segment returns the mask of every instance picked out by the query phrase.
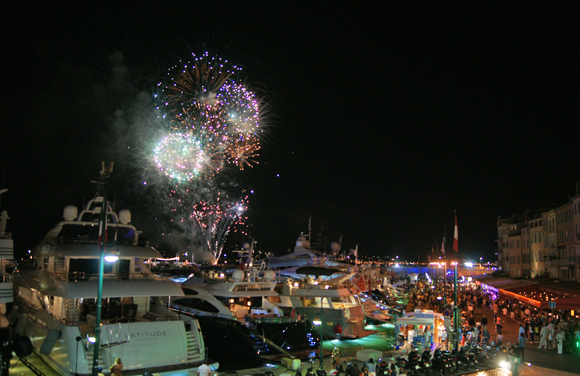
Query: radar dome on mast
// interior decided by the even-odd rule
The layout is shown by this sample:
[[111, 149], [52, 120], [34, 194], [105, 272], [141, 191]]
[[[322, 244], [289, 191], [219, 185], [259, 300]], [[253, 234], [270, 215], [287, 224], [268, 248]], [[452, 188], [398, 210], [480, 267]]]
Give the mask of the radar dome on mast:
[[78, 209], [76, 206], [72, 205], [69, 205], [65, 207], [63, 212], [63, 216], [66, 221], [72, 221], [77, 218], [78, 214]]
[[337, 254], [341, 249], [341, 248], [340, 244], [336, 242], [332, 242], [330, 246], [332, 253], [333, 254]]
[[239, 282], [243, 281], [244, 277], [244, 271], [241, 270], [241, 269], [237, 269], [233, 271], [232, 277], [235, 282]]
[[299, 238], [298, 238], [296, 242], [296, 246], [300, 247], [301, 246], [305, 248], [309, 248], [310, 247], [310, 243], [306, 236], [305, 237], [302, 233]]
[[273, 270], [269, 269], [267, 269], [264, 273], [264, 279], [266, 282], [270, 282], [275, 280], [275, 273]]
[[119, 213], [119, 219], [120, 223], [125, 225], [130, 223], [131, 221], [131, 214], [130, 210], [124, 209], [126, 210], [121, 210]]

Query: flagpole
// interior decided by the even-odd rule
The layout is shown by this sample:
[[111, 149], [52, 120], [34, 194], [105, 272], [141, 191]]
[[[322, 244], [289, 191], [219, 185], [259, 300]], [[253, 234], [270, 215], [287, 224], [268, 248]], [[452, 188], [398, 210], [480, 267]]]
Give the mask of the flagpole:
[[443, 256], [445, 265], [444, 272], [444, 288], [443, 305], [445, 311], [447, 309], [446, 300], [446, 291], [447, 271], [447, 266], [445, 248], [446, 224], [445, 226], [444, 224], [444, 233], [442, 245]]
[[98, 376], [98, 368], [100, 347], [101, 329], [102, 299], [104, 267], [104, 258], [107, 240], [107, 194], [109, 178], [113, 170], [113, 162], [108, 169], [102, 161], [103, 170], [101, 171], [103, 182], [103, 194], [99, 225], [99, 238], [100, 256], [97, 297], [96, 301], [97, 305], [96, 320], [94, 328], [95, 334], [95, 338], [93, 358], [93, 362], [91, 372], [92, 376]]
[[453, 248], [456, 253], [455, 256], [454, 281], [454, 324], [455, 328], [454, 343], [454, 351], [457, 352], [458, 350], [459, 331], [460, 321], [460, 316], [459, 318], [460, 313], [458, 305], [457, 277], [457, 266], [458, 260], [457, 256], [458, 248], [458, 238], [457, 217], [456, 210], [455, 213], [455, 222], [454, 239]]

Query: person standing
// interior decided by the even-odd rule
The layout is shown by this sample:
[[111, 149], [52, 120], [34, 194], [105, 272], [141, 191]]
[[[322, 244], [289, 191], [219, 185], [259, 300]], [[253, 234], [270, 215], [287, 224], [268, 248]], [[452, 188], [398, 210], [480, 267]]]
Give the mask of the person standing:
[[483, 329], [482, 336], [482, 344], [484, 345], [488, 345], [490, 336], [489, 332], [487, 328], [487, 326], [486, 325]]
[[335, 368], [339, 365], [340, 361], [341, 353], [339, 349], [335, 346], [332, 353], [333, 363], [333, 368]]
[[502, 333], [501, 328], [498, 328], [497, 333], [496, 342], [498, 345], [502, 343], [503, 341], [503, 337]]
[[472, 333], [472, 337], [477, 344], [481, 343], [480, 342], [479, 337], [479, 327], [475, 325]]
[[548, 349], [552, 349], [554, 348], [555, 332], [555, 326], [553, 322], [550, 322], [549, 326], [548, 324]]
[[197, 372], [198, 376], [210, 376], [211, 374], [211, 369], [208, 365], [204, 363], [198, 367]]
[[520, 354], [520, 362], [523, 363], [524, 361], [524, 354], [526, 338], [523, 334], [520, 334], [518, 341], [518, 345]]
[[505, 323], [507, 320], [507, 316], [508, 310], [506, 306], [504, 306], [502, 310], [503, 315], [503, 319]]
[[114, 363], [109, 369], [110, 372], [112, 376], [122, 376], [122, 373], [121, 373], [123, 366], [121, 359], [122, 358], [116, 358]]
[[523, 324], [520, 323], [519, 333], [518, 334], [518, 339], [523, 333], [525, 336], [525, 329], [523, 325]]
[[366, 363], [365, 361], [365, 365], [369, 376], [376, 376], [376, 364], [373, 358], [371, 356]]
[[526, 318], [524, 321], [524, 333], [527, 339], [528, 337], [529, 339], [529, 333], [530, 329], [529, 320]]
[[565, 335], [564, 331], [560, 329], [557, 334], [556, 337], [558, 349], [558, 354], [563, 354], [563, 349], [565, 337]]
[[540, 334], [540, 343], [538, 348], [540, 349], [544, 348], [545, 349], [549, 348], [547, 347], [548, 335], [549, 331], [547, 326], [544, 324], [541, 329]]

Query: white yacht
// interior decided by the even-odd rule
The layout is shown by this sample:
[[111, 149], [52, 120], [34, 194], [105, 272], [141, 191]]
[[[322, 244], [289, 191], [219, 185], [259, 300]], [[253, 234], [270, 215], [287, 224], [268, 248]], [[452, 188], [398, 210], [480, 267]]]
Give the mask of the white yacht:
[[364, 329], [365, 323], [365, 314], [357, 295], [358, 290], [353, 287], [352, 279], [357, 273], [338, 274], [340, 275], [332, 279], [320, 280], [308, 277], [301, 280], [288, 280], [282, 287], [279, 306], [294, 310], [295, 314], [303, 316], [309, 321], [316, 325], [320, 325], [324, 337], [337, 339], [348, 338], [359, 338], [372, 334]]
[[339, 339], [353, 339], [365, 337], [375, 332], [364, 329], [368, 320], [377, 323], [385, 323], [392, 322], [393, 318], [389, 313], [389, 306], [369, 295], [368, 286], [365, 281], [364, 274], [352, 267], [346, 272], [337, 269], [312, 266], [297, 268], [294, 272], [304, 276], [300, 279], [289, 279], [282, 287], [279, 306], [288, 309], [294, 310], [296, 314], [304, 316], [307, 320], [321, 326], [324, 338]]
[[[18, 314], [15, 333], [30, 337], [35, 350], [49, 365], [62, 375], [87, 375], [92, 373], [99, 278], [99, 265], [101, 253], [99, 243], [99, 220], [104, 201], [101, 195], [89, 201], [79, 215], [76, 206], [67, 206], [64, 211], [64, 220], [51, 230], [32, 253], [36, 261], [36, 270], [18, 273], [14, 281], [16, 297], [15, 303]], [[122, 359], [124, 371], [135, 372], [146, 369], [156, 372], [166, 369], [192, 368], [205, 361], [205, 347], [198, 320], [171, 312], [163, 302], [185, 295], [177, 283], [153, 275], [150, 270], [151, 260], [162, 257], [158, 251], [139, 241], [139, 233], [132, 224], [129, 211], [125, 210], [116, 215], [110, 202], [106, 206], [108, 240], [106, 254], [117, 261], [104, 264], [102, 292], [101, 328], [98, 364], [108, 370], [118, 356]]]
[[280, 269], [297, 267], [309, 265], [323, 265], [335, 267], [349, 267], [344, 261], [339, 261], [334, 253], [328, 254], [326, 252], [314, 249], [311, 243], [311, 224], [309, 220], [309, 230], [307, 234], [301, 233], [296, 242], [293, 251], [287, 254], [279, 256], [270, 256], [264, 259], [269, 269]]

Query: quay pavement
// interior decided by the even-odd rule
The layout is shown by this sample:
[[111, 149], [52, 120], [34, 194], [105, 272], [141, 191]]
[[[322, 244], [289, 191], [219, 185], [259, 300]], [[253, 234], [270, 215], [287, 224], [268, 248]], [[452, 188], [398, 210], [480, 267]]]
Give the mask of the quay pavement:
[[[525, 347], [524, 358], [524, 363], [530, 363], [535, 366], [577, 374], [580, 374], [580, 356], [577, 352], [573, 353], [558, 354], [556, 350], [538, 349], [539, 345], [539, 336], [536, 335], [534, 344], [527, 340]], [[511, 345], [517, 342], [519, 334], [520, 322], [517, 318], [513, 321], [508, 317], [505, 323], [502, 316], [502, 328], [503, 342]], [[495, 341], [497, 336], [496, 326], [493, 322], [493, 312], [483, 308], [475, 308], [475, 321], [480, 323], [484, 313], [488, 321], [488, 330], [490, 334], [490, 341]]]

